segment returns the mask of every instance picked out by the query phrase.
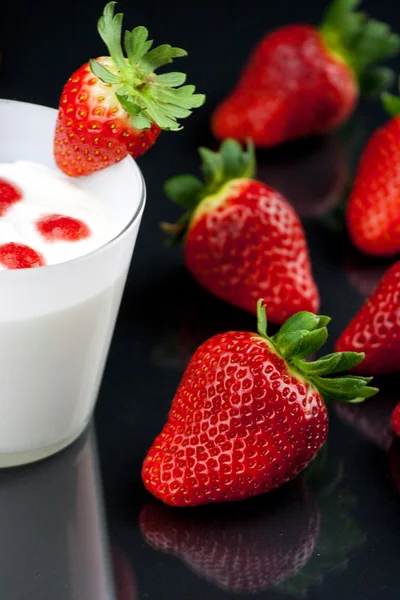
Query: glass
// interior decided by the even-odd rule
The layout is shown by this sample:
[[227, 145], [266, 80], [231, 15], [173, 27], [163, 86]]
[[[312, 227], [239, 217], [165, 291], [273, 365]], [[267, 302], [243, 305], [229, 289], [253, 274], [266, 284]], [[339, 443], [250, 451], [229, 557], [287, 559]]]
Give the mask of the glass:
[[[56, 452], [71, 443], [84, 430], [92, 415], [145, 203], [145, 184], [136, 163], [129, 157], [120, 163], [88, 177], [81, 178], [77, 183], [99, 197], [107, 204], [119, 227], [111, 241], [91, 253], [64, 263], [34, 269], [4, 270], [0, 272], [0, 365], [1, 373], [0, 466], [12, 466], [38, 460]], [[0, 146], [0, 161], [31, 160], [55, 169], [53, 154], [53, 138], [56, 116], [56, 110], [31, 104], [2, 100], [0, 104], [0, 128], [2, 135]]]

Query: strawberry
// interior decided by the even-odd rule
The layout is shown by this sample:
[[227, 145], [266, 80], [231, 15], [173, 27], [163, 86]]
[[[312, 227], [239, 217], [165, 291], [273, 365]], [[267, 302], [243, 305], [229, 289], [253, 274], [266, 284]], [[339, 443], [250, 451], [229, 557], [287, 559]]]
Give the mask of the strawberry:
[[14, 204], [22, 200], [22, 192], [9, 182], [2, 178], [0, 178], [0, 216], [3, 216], [6, 211]]
[[294, 210], [282, 196], [270, 187], [253, 179], [255, 164], [253, 146], [249, 143], [245, 152], [235, 140], [224, 140], [218, 154], [204, 148], [199, 148], [203, 161], [204, 185], [195, 177], [188, 175], [175, 177], [166, 182], [165, 191], [172, 200], [188, 209], [176, 226], [166, 226], [167, 231], [175, 232], [175, 239], [184, 238], [184, 261], [187, 268], [201, 285], [218, 297], [255, 315], [257, 299], [263, 298], [268, 307], [270, 321], [281, 325], [288, 317], [301, 310], [316, 312], [319, 306], [319, 295], [312, 276], [307, 245], [302, 225]]
[[281, 27], [265, 36], [254, 49], [233, 92], [217, 107], [213, 115], [211, 125], [214, 135], [219, 139], [230, 137], [240, 141], [251, 138], [258, 147], [271, 147], [296, 138], [329, 132], [345, 122], [354, 110], [360, 90], [371, 91], [385, 88], [392, 83], [392, 73], [387, 69], [374, 66], [380, 61], [396, 53], [400, 47], [400, 37], [391, 33], [388, 26], [373, 20], [368, 20], [363, 13], [354, 12], [361, 0], [334, 0], [319, 29], [309, 25], [298, 24]]
[[296, 481], [294, 485], [271, 497], [267, 503], [258, 499], [236, 505], [229, 511], [219, 506], [206, 513], [194, 514], [175, 510], [159, 503], [149, 503], [142, 509], [139, 519], [140, 528], [145, 541], [156, 550], [177, 556], [200, 577], [209, 581], [221, 589], [237, 594], [261, 592], [295, 574], [307, 563], [314, 551], [320, 528], [320, 517], [318, 506], [301, 481]]
[[113, 15], [115, 2], [110, 2], [106, 6], [98, 24], [99, 34], [109, 50], [110, 56], [102, 57], [84, 64], [70, 77], [62, 92], [54, 142], [54, 153], [57, 166], [68, 175], [77, 177], [97, 171], [121, 160], [128, 155], [137, 158], [152, 146], [162, 129], [174, 131], [181, 129], [177, 119], [189, 116], [192, 108], [202, 106], [205, 96], [194, 93], [195, 87], [190, 85], [182, 86], [187, 77], [182, 73], [175, 72], [156, 75], [154, 70], [187, 54], [184, 50], [165, 45], [150, 50], [153, 42], [148, 39], [148, 30], [141, 26], [125, 32], [124, 43], [127, 59], [121, 48], [122, 14]]
[[349, 199], [346, 212], [346, 220], [349, 234], [352, 241], [358, 249], [367, 254], [378, 256], [392, 256], [400, 252], [400, 208], [398, 190], [400, 186], [400, 171], [398, 166], [400, 161], [400, 98], [388, 94], [384, 96], [384, 104], [387, 110], [394, 116], [382, 127], [375, 132], [369, 140], [361, 158], [352, 190]]
[[273, 337], [267, 337], [265, 305], [258, 301], [258, 334], [246, 332], [230, 332], [214, 336], [199, 347], [188, 366], [173, 401], [166, 425], [154, 442], [144, 461], [142, 475], [145, 486], [154, 495], [169, 505], [190, 506], [215, 502], [239, 500], [269, 491], [292, 479], [309, 463], [326, 440], [328, 428], [328, 416], [324, 401], [354, 401], [373, 396], [377, 390], [368, 386], [369, 378], [350, 376], [324, 377], [352, 367], [363, 359], [363, 355], [355, 353], [332, 354], [313, 362], [302, 360], [318, 349], [327, 338], [327, 317], [301, 312], [291, 317]]
[[400, 261], [394, 264], [385, 274], [375, 290], [366, 301], [341, 335], [336, 344], [336, 351], [353, 351], [365, 353], [365, 358], [362, 364], [358, 365], [353, 371], [357, 373], [370, 373], [374, 375], [381, 375], [398, 372], [400, 368], [400, 313], [399, 309], [400, 293]]
[[391, 425], [393, 430], [396, 435], [400, 437], [400, 403], [398, 403], [394, 409], [391, 418]]

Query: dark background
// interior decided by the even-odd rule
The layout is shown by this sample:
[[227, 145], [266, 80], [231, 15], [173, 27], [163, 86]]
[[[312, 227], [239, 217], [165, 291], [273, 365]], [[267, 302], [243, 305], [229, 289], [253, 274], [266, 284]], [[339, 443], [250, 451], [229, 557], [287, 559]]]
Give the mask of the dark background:
[[[123, 550], [136, 577], [136, 599], [165, 600], [222, 600], [234, 597], [233, 575], [243, 571], [255, 577], [248, 590], [268, 599], [297, 597], [333, 599], [356, 597], [360, 600], [393, 600], [399, 597], [400, 499], [388, 467], [389, 439], [385, 432], [385, 420], [397, 395], [397, 378], [386, 381], [378, 403], [347, 414], [353, 426], [331, 409], [331, 431], [326, 460], [322, 472], [266, 498], [227, 508], [223, 514], [212, 508], [187, 514], [185, 520], [168, 511], [155, 527], [161, 532], [173, 519], [172, 536], [176, 557], [153, 550], [143, 539], [137, 521], [143, 508], [156, 511], [140, 480], [141, 463], [150, 444], [161, 427], [189, 356], [206, 337], [227, 329], [254, 329], [254, 319], [216, 300], [199, 288], [184, 270], [179, 249], [166, 249], [159, 221], [174, 221], [181, 213], [163, 195], [163, 181], [174, 174], [198, 171], [198, 145], [215, 145], [209, 133], [209, 117], [214, 106], [234, 84], [240, 68], [254, 44], [267, 30], [288, 22], [319, 23], [324, 3], [318, 0], [268, 2], [204, 0], [200, 3], [121, 0], [117, 8], [125, 13], [125, 26], [146, 25], [157, 43], [168, 43], [188, 49], [189, 57], [176, 62], [176, 69], [188, 72], [188, 82], [207, 95], [207, 103], [188, 120], [182, 133], [162, 134], [154, 148], [138, 161], [147, 183], [148, 199], [96, 412], [96, 420], [102, 477], [111, 540]], [[342, 229], [341, 207], [358, 155], [369, 134], [387, 118], [378, 102], [362, 102], [349, 124], [330, 138], [305, 141], [273, 152], [258, 153], [259, 178], [282, 190], [303, 216], [316, 278], [322, 298], [322, 313], [332, 315], [330, 350], [334, 341], [391, 261], [363, 260], [350, 246]], [[2, 0], [0, 25], [3, 60], [0, 75], [0, 96], [56, 107], [64, 81], [88, 58], [105, 53], [95, 24], [104, 6], [103, 0]], [[400, 5], [392, 0], [364, 1], [364, 9], [400, 32]], [[272, 568], [273, 557], [290, 556], [296, 542], [311, 559]], [[319, 535], [311, 533], [310, 514], [318, 514]], [[278, 588], [272, 581], [290, 577]], [[400, 59], [391, 62], [400, 73]], [[220, 558], [222, 569], [214, 569]]]

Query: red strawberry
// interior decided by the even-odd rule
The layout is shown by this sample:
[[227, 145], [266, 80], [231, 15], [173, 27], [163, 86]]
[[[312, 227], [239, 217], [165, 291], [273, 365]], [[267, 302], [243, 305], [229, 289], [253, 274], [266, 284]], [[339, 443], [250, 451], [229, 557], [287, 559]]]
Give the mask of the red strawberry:
[[43, 257], [31, 247], [24, 244], [9, 242], [0, 245], [0, 265], [6, 269], [19, 269], [40, 267], [46, 265]]
[[342, 334], [336, 344], [336, 351], [353, 351], [365, 353], [365, 358], [362, 364], [352, 370], [357, 373], [370, 373], [374, 375], [394, 373], [400, 371], [400, 313], [399, 309], [400, 295], [400, 261], [392, 266], [385, 274], [375, 290], [366, 301]]
[[184, 236], [184, 260], [187, 268], [201, 285], [218, 297], [238, 307], [255, 314], [258, 299], [263, 297], [268, 307], [270, 321], [281, 325], [288, 317], [301, 310], [317, 311], [319, 306], [318, 292], [312, 276], [307, 245], [302, 225], [294, 210], [282, 196], [266, 185], [253, 179], [255, 165], [253, 148], [250, 143], [245, 153], [235, 140], [226, 140], [221, 146], [219, 154], [201, 147], [205, 185], [191, 175], [178, 176], [167, 181], [165, 189], [169, 198], [189, 210], [175, 226], [170, 226], [171, 230], [177, 232], [177, 238]]
[[3, 216], [6, 211], [14, 204], [21, 200], [22, 200], [22, 192], [9, 182], [2, 178], [0, 178], [0, 216]]
[[36, 228], [46, 240], [51, 241], [62, 240], [72, 242], [81, 240], [90, 237], [91, 232], [88, 226], [83, 222], [77, 219], [65, 215], [55, 214], [42, 216], [36, 223]]
[[398, 403], [393, 411], [391, 418], [391, 425], [393, 430], [396, 435], [400, 437], [400, 403]]
[[[376, 131], [370, 139], [362, 155], [351, 194], [349, 198], [346, 217], [349, 234], [353, 242], [359, 250], [368, 254], [378, 256], [390, 256], [400, 253], [400, 205], [399, 201], [400, 175], [399, 165], [400, 159], [400, 116], [394, 116], [386, 125]], [[395, 115], [400, 115], [400, 99], [387, 94], [384, 101], [386, 108]]]
[[366, 18], [363, 13], [354, 12], [360, 0], [335, 0], [326, 15], [324, 22], [319, 29], [308, 25], [290, 25], [282, 27], [266, 35], [253, 51], [234, 90], [215, 111], [212, 120], [212, 129], [217, 138], [222, 139], [229, 137], [242, 141], [251, 138], [258, 147], [270, 147], [295, 138], [329, 132], [346, 121], [355, 108], [360, 88], [369, 91], [374, 88], [385, 88], [391, 83], [392, 78], [390, 70], [373, 66], [378, 62], [396, 53], [400, 46], [400, 39], [391, 33], [388, 26]]
[[295, 574], [307, 563], [314, 551], [320, 528], [320, 515], [317, 505], [301, 481], [270, 498], [270, 502], [255, 500], [236, 506], [230, 511], [217, 507], [211, 512], [196, 514], [174, 510], [164, 505], [153, 503], [144, 507], [139, 518], [140, 527], [144, 538], [154, 549], [178, 556], [199, 576], [232, 593], [255, 593], [263, 591]]
[[375, 395], [376, 389], [367, 387], [370, 378], [352, 377], [323, 378], [358, 364], [363, 358], [362, 354], [349, 353], [329, 355], [314, 362], [303, 361], [326, 341], [328, 318], [302, 312], [291, 317], [273, 338], [267, 336], [265, 308], [260, 300], [258, 304], [258, 334], [246, 332], [231, 332], [214, 336], [199, 347], [188, 366], [173, 401], [166, 425], [154, 442], [143, 464], [142, 477], [148, 490], [169, 505], [186, 506], [242, 499], [269, 491], [292, 479], [309, 463], [327, 438], [328, 418], [324, 400], [352, 401]]
[[187, 76], [176, 72], [156, 75], [154, 71], [165, 64], [171, 63], [173, 59], [187, 54], [184, 50], [165, 45], [150, 50], [152, 42], [147, 39], [148, 33], [144, 26], [125, 32], [124, 42], [127, 59], [123, 53], [120, 42], [122, 29], [122, 14], [113, 15], [115, 2], [110, 2], [105, 8], [98, 25], [99, 32], [111, 55], [99, 58], [83, 65], [71, 76], [62, 92], [54, 144], [55, 159], [59, 168], [68, 175], [77, 177], [102, 169], [121, 160], [129, 154], [135, 158], [141, 155], [154, 143], [162, 129], [175, 131], [181, 128], [176, 119], [189, 116], [192, 108], [200, 106], [204, 103], [204, 95], [194, 94], [195, 86], [182, 86]]

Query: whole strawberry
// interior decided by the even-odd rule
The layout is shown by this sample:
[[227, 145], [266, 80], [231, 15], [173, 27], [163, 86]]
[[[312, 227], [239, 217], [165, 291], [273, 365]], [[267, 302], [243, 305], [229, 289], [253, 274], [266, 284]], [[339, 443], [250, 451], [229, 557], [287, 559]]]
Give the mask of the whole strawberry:
[[393, 430], [396, 435], [400, 437], [400, 402], [394, 409], [391, 418], [391, 425]]
[[391, 256], [400, 253], [400, 206], [398, 190], [400, 186], [400, 98], [388, 94], [384, 95], [384, 105], [393, 116], [386, 125], [376, 131], [370, 139], [362, 155], [347, 206], [346, 217], [348, 231], [351, 239], [357, 248], [366, 254], [378, 256]]
[[217, 138], [222, 139], [229, 137], [242, 141], [250, 137], [258, 147], [270, 147], [296, 138], [329, 132], [346, 121], [355, 108], [360, 90], [369, 91], [386, 87], [392, 80], [391, 72], [387, 69], [376, 67], [376, 63], [396, 53], [400, 47], [400, 38], [392, 34], [388, 26], [373, 20], [368, 20], [363, 13], [354, 12], [361, 0], [334, 0], [320, 28], [301, 24], [284, 26], [268, 34], [261, 40], [252, 53], [233, 92], [218, 106], [212, 118], [212, 130]]
[[142, 477], [146, 488], [165, 503], [177, 506], [192, 506], [206, 503], [238, 500], [264, 493], [280, 486], [292, 479], [309, 463], [327, 439], [328, 417], [325, 401], [357, 401], [374, 395], [377, 390], [368, 386], [369, 378], [351, 376], [335, 377], [330, 376], [359, 364], [364, 355], [353, 353], [332, 354], [313, 362], [306, 362], [304, 358], [315, 352], [326, 340], [328, 318], [303, 311], [291, 317], [273, 337], [267, 337], [265, 308], [260, 300], [258, 304], [258, 334], [246, 332], [230, 332], [214, 336], [199, 347], [188, 366], [173, 401], [166, 425], [151, 447], [143, 464]]
[[203, 162], [205, 185], [189, 174], [175, 177], [166, 182], [166, 194], [174, 201], [189, 210], [175, 226], [167, 226], [167, 230], [175, 233], [175, 239], [183, 239], [185, 265], [197, 281], [205, 288], [218, 297], [255, 315], [258, 298], [263, 298], [268, 307], [269, 320], [280, 325], [290, 316], [301, 310], [316, 312], [319, 307], [319, 295], [312, 276], [307, 244], [301, 222], [291, 205], [278, 193], [267, 185], [253, 179], [255, 168], [254, 150], [250, 142], [245, 152], [235, 140], [226, 140], [221, 144], [220, 153], [215, 153], [205, 148], [199, 149]]
[[182, 86], [187, 77], [182, 73], [174, 72], [155, 75], [156, 69], [172, 62], [174, 58], [185, 56], [187, 51], [166, 45], [151, 49], [152, 41], [148, 40], [148, 30], [141, 26], [124, 33], [125, 58], [121, 45], [122, 14], [113, 15], [116, 2], [110, 2], [106, 6], [98, 24], [99, 34], [109, 50], [110, 56], [102, 57], [84, 64], [70, 77], [62, 92], [54, 142], [54, 153], [57, 166], [68, 175], [77, 177], [97, 171], [120, 161], [129, 154], [136, 159], [152, 146], [162, 129], [175, 131], [181, 128], [176, 119], [190, 116], [192, 108], [202, 106], [205, 96], [194, 93], [195, 87], [191, 85]]
[[385, 274], [375, 290], [366, 301], [341, 335], [336, 345], [336, 351], [352, 351], [365, 353], [365, 360], [352, 371], [359, 373], [370, 373], [374, 375], [381, 375], [398, 372], [400, 368], [400, 312], [399, 308], [400, 292], [400, 261], [394, 264]]

